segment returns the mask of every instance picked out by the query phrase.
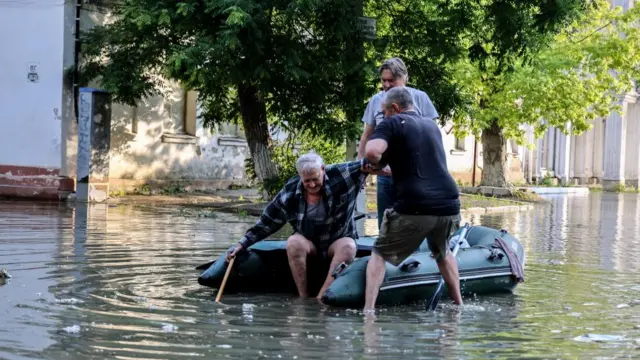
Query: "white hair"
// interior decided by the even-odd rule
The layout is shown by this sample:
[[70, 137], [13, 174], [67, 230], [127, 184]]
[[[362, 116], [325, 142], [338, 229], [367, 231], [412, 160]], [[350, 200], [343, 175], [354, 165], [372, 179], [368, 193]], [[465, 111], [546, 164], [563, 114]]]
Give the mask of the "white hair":
[[414, 105], [412, 95], [406, 87], [395, 87], [389, 90], [388, 90], [383, 101], [383, 106], [388, 109], [393, 103], [397, 104], [401, 110], [407, 110], [412, 109]]
[[296, 162], [296, 168], [299, 174], [308, 173], [312, 171], [321, 169], [324, 164], [323, 160], [317, 153], [313, 152], [309, 152], [300, 156]]

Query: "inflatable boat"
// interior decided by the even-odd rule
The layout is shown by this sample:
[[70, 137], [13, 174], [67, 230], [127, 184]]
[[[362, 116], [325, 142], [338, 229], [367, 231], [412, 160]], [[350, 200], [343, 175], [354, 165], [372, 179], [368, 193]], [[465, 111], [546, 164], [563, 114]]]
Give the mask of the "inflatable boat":
[[[524, 279], [525, 252], [520, 242], [506, 231], [480, 226], [473, 226], [468, 231], [457, 254], [462, 292], [463, 296], [510, 292]], [[265, 240], [255, 244], [238, 254], [224, 289], [225, 294], [238, 293], [285, 293], [298, 295], [288, 264], [284, 240]], [[387, 263], [385, 278], [381, 286], [377, 302], [378, 305], [399, 305], [428, 300], [433, 294], [440, 279], [440, 273], [425, 241], [416, 252], [397, 267]], [[349, 264], [341, 264], [332, 272], [335, 279], [321, 300], [327, 305], [341, 307], [361, 307], [364, 303], [365, 277], [367, 264], [375, 238], [364, 237], [357, 240], [357, 258]], [[213, 262], [198, 267], [202, 272], [198, 278], [198, 284], [218, 289], [226, 271], [227, 264], [224, 252]], [[308, 294], [317, 294], [329, 271], [329, 264], [309, 258], [307, 269]], [[460, 229], [452, 238], [452, 243], [460, 234]], [[444, 296], [449, 296], [445, 285]]]

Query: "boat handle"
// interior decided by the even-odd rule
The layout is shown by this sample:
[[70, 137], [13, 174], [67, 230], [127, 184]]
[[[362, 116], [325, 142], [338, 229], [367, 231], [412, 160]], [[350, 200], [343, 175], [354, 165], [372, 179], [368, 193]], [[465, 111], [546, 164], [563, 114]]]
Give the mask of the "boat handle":
[[502, 260], [505, 255], [501, 252], [500, 252], [496, 249], [490, 249], [490, 254], [488, 258], [488, 260], [493, 260], [496, 258], [498, 258], [498, 260]]
[[402, 270], [400, 271], [408, 272], [410, 273], [415, 271], [419, 268], [420, 262], [417, 260], [412, 260], [414, 261], [409, 261], [402, 264], [400, 268]]
[[334, 279], [338, 277], [341, 272], [347, 267], [347, 264], [345, 262], [341, 262], [334, 270], [333, 269], [332, 276]]

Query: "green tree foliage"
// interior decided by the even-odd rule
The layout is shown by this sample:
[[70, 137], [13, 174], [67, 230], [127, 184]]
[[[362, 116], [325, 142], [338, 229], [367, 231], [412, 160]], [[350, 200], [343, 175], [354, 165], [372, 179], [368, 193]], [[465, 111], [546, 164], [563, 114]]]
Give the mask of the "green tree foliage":
[[604, 117], [618, 107], [621, 95], [632, 89], [634, 79], [638, 79], [638, 67], [640, 63], [640, 40], [637, 27], [640, 9], [636, 7], [625, 13], [618, 9], [611, 8], [608, 2], [599, 0], [582, 9], [578, 5], [572, 14], [565, 16], [570, 22], [560, 21], [561, 29], [548, 32], [527, 56], [520, 56], [517, 52], [501, 61], [501, 56], [488, 56], [482, 61], [476, 61], [471, 57], [455, 65], [454, 76], [463, 97], [467, 99], [466, 105], [458, 108], [454, 118], [459, 135], [482, 133], [484, 153], [483, 185], [503, 187], [506, 183], [505, 172], [506, 152], [504, 146], [506, 137], [516, 139], [520, 144], [525, 142], [523, 125], [533, 125], [536, 136], [540, 137], [548, 127], [557, 127], [567, 134], [579, 134], [588, 129], [595, 118]]
[[[420, 0], [405, 0], [391, 1], [369, 0], [365, 2], [365, 15], [376, 18], [377, 40], [366, 43], [367, 56], [371, 63], [379, 64], [389, 57], [397, 56], [403, 59], [409, 71], [409, 85], [423, 90], [428, 93], [441, 117], [443, 123], [448, 119], [450, 114], [462, 103], [455, 84], [451, 81], [451, 70], [449, 65], [466, 56], [464, 37], [478, 17], [468, 5], [472, 1]], [[374, 68], [370, 68], [368, 73], [371, 93], [380, 87], [379, 79]]]
[[560, 33], [552, 44], [529, 63], [519, 67], [505, 78], [503, 91], [494, 95], [486, 112], [490, 116], [496, 117], [500, 114], [502, 128], [508, 136], [523, 141], [523, 132], [519, 124], [535, 125], [536, 134], [539, 138], [548, 127], [557, 127], [567, 134], [579, 134], [590, 128], [593, 120], [606, 116], [613, 111], [620, 110], [620, 98], [633, 89], [634, 81], [640, 79], [640, 7], [635, 7], [624, 13], [620, 7], [614, 9], [609, 7], [607, 1], [599, 1], [598, 6], [582, 16]]
[[356, 124], [346, 121], [342, 111], [352, 95], [342, 80], [363, 72], [361, 60], [352, 54], [352, 43], [362, 41], [353, 1], [337, 0], [264, 0], [259, 1], [199, 0], [124, 0], [114, 10], [114, 22], [95, 27], [82, 36], [84, 63], [81, 68], [84, 82], [100, 78], [102, 88], [112, 93], [115, 101], [133, 105], [137, 99], [156, 94], [160, 86], [160, 79], [175, 80], [186, 88], [197, 91], [202, 105], [205, 125], [241, 119], [258, 177], [262, 180], [277, 178], [277, 170], [268, 150], [269, 137], [268, 118], [273, 119], [274, 124], [325, 136], [331, 139], [344, 139], [346, 135], [355, 136]]
[[[100, 77], [102, 87], [113, 94], [116, 101], [132, 104], [138, 99], [155, 94], [162, 78], [178, 81], [185, 87], [198, 92], [206, 124], [237, 120], [242, 122], [257, 176], [262, 181], [277, 182], [278, 169], [272, 158], [268, 123], [295, 133], [302, 131], [336, 141], [357, 136], [358, 121], [364, 106], [360, 99], [372, 94], [379, 85], [373, 66], [388, 56], [401, 56], [409, 66], [411, 84], [428, 92], [444, 122], [454, 117], [462, 125], [488, 106], [488, 99], [503, 90], [503, 79], [524, 61], [529, 61], [570, 21], [584, 9], [584, 0], [400, 0], [392, 2], [380, 0], [266, 0], [262, 1], [196, 0], [173, 1], [125, 0], [115, 10], [113, 23], [95, 28], [83, 35], [83, 56], [85, 60], [81, 70], [85, 81]], [[474, 122], [474, 128], [482, 128], [485, 157], [483, 176], [491, 173], [492, 163], [504, 164], [504, 159], [492, 160], [488, 155], [505, 152], [487, 145], [486, 135], [504, 145], [504, 135], [499, 127], [498, 117]], [[366, 15], [377, 18], [378, 39], [369, 43], [363, 40], [357, 18], [363, 7]], [[474, 87], [464, 82], [464, 76], [482, 81], [482, 87]], [[356, 84], [364, 77], [369, 79], [366, 92]], [[465, 63], [477, 70], [464, 70]], [[365, 52], [360, 46], [364, 41]]]
[[535, 0], [529, 1], [507, 0], [458, 0], [454, 1], [440, 0], [400, 0], [392, 2], [386, 1], [370, 0], [366, 2], [366, 14], [378, 18], [378, 40], [371, 45], [370, 56], [378, 61], [392, 55], [402, 57], [408, 65], [413, 85], [428, 92], [441, 116], [442, 124], [457, 114], [464, 113], [472, 101], [454, 75], [457, 69], [454, 65], [461, 61], [468, 61], [486, 74], [498, 74], [509, 71], [518, 61], [526, 60], [547, 44], [550, 38], [581, 11], [588, 0]]
[[504, 171], [506, 156], [504, 135], [499, 126], [499, 117], [479, 116], [487, 105], [487, 98], [502, 91], [502, 77], [510, 73], [520, 64], [531, 60], [552, 41], [553, 37], [585, 10], [590, 0], [533, 0], [529, 1], [509, 0], [399, 0], [394, 2], [371, 0], [366, 2], [366, 14], [378, 18], [378, 40], [371, 45], [370, 54], [379, 61], [391, 55], [402, 57], [408, 65], [411, 85], [424, 90], [428, 93], [441, 116], [441, 125], [452, 119], [457, 125], [457, 133], [461, 135], [472, 129], [477, 134], [482, 133], [484, 157], [483, 181], [485, 185], [506, 186]]

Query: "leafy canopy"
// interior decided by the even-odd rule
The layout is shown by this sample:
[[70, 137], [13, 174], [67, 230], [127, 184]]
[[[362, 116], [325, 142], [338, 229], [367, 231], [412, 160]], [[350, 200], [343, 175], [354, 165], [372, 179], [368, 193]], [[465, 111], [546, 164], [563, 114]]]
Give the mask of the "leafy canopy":
[[498, 75], [512, 70], [515, 65], [530, 58], [546, 46], [555, 34], [582, 11], [587, 0], [438, 0], [408, 0], [388, 1], [368, 0], [365, 9], [366, 14], [377, 18], [378, 40], [372, 44], [369, 56], [378, 62], [389, 56], [401, 56], [407, 64], [410, 75], [410, 85], [424, 90], [428, 93], [441, 116], [441, 123], [464, 115], [474, 115], [472, 103], [477, 105], [476, 94], [460, 77], [459, 63], [471, 64], [485, 77]]
[[556, 127], [567, 133], [579, 134], [589, 129], [594, 119], [607, 116], [611, 111], [619, 109], [619, 101], [624, 94], [632, 89], [633, 80], [640, 79], [640, 31], [638, 27], [640, 16], [640, 7], [635, 7], [624, 13], [621, 8], [611, 8], [607, 1], [599, 0], [554, 36], [550, 44], [542, 49], [534, 56], [513, 63], [509, 71], [500, 71], [501, 65], [497, 60], [486, 61], [482, 67], [468, 59], [455, 65], [455, 79], [468, 103], [467, 108], [460, 108], [454, 117], [460, 133], [472, 132], [477, 134], [496, 120], [507, 138], [512, 138], [524, 143], [524, 132], [522, 125], [534, 125], [536, 136], [540, 138], [548, 127]]
[[161, 78], [177, 81], [187, 88], [198, 91], [206, 124], [238, 120], [240, 116], [236, 90], [240, 84], [256, 87], [274, 121], [290, 128], [308, 130], [315, 134], [344, 138], [345, 133], [355, 134], [356, 128], [344, 119], [342, 110], [350, 98], [342, 79], [362, 70], [348, 45], [361, 37], [353, 1], [339, 0], [182, 0], [123, 0], [115, 10], [113, 23], [95, 27], [83, 35], [83, 56], [85, 61], [81, 70], [85, 82], [101, 76], [101, 87], [113, 94], [115, 101], [130, 104], [141, 98], [156, 94], [162, 86]]

